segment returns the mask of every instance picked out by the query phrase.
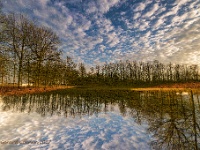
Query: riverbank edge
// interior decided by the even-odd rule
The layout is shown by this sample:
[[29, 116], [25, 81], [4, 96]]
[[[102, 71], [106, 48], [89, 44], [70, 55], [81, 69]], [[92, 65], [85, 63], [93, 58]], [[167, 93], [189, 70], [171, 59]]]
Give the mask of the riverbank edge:
[[122, 90], [141, 91], [192, 91], [196, 91], [200, 92], [200, 82], [195, 82], [197, 83], [181, 83], [167, 84], [163, 84], [147, 87], [137, 87], [115, 86], [100, 86], [96, 85], [90, 86], [60, 86], [42, 87], [19, 87], [21, 88], [15, 87], [3, 87], [5, 86], [0, 87], [0, 95], [3, 96], [16, 95], [33, 94], [42, 93], [59, 90], [72, 89], [94, 90]]
[[43, 93], [52, 91], [61, 90], [74, 88], [74, 86], [53, 86], [51, 87], [19, 87], [21, 88], [15, 87], [0, 87], [0, 95], [2, 96], [6, 96], [17, 95], [32, 94]]

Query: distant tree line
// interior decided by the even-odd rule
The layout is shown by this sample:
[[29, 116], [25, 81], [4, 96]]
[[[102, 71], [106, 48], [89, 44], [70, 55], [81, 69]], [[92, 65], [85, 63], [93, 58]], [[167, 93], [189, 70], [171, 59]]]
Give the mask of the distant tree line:
[[82, 76], [83, 81], [78, 83], [89, 84], [94, 84], [115, 85], [120, 85], [131, 86], [143, 83], [146, 84], [164, 83], [177, 82], [177, 83], [182, 82], [192, 82], [199, 81], [200, 77], [198, 65], [194, 65], [174, 64], [170, 63], [166, 64], [160, 63], [160, 62], [156, 60], [151, 62], [124, 61], [126, 62], [121, 61], [114, 63], [106, 63], [102, 66], [98, 66], [98, 64], [95, 68], [91, 68], [89, 73]]

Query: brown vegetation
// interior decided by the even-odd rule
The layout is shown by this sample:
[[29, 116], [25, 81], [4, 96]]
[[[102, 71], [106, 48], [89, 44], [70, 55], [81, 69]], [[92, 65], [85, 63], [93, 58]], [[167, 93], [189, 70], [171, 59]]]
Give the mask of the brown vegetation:
[[44, 87], [19, 87], [21, 88], [16, 87], [4, 86], [5, 87], [1, 87], [0, 90], [0, 95], [16, 95], [29, 94], [40, 93], [52, 91], [58, 90], [62, 89], [73, 88], [73, 86], [60, 86]]
[[175, 91], [180, 91], [191, 90], [191, 89], [196, 91], [200, 91], [200, 82], [189, 83], [189, 82], [187, 83], [169, 83], [156, 85], [148, 87], [136, 88], [131, 88], [131, 90], [138, 91], [159, 91], [157, 90], [168, 91], [172, 90]]
[[161, 88], [194, 88], [192, 89], [200, 88], [200, 82], [189, 82], [187, 83], [177, 83], [165, 84], [161, 84], [154, 87]]

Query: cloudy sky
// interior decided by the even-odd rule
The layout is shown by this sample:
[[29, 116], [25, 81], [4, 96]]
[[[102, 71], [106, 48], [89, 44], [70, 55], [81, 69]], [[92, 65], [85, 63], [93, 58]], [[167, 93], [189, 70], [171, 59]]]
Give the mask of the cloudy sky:
[[102, 62], [112, 62], [123, 60], [152, 61], [156, 59], [162, 62], [189, 63], [200, 64], [200, 0], [3, 0], [3, 12], [9, 12], [22, 13], [27, 15], [31, 19], [37, 20], [41, 24], [50, 27], [58, 34], [62, 41], [62, 45], [61, 47], [64, 51], [64, 56], [69, 55], [77, 62], [83, 62], [87, 64], [102, 64]]

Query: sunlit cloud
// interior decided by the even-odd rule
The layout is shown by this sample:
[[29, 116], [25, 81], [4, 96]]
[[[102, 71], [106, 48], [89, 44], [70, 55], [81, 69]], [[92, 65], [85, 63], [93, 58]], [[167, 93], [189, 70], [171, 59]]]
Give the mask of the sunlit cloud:
[[82, 61], [89, 65], [105, 62], [116, 61], [121, 59], [125, 60], [128, 59], [142, 61], [147, 61], [157, 59], [163, 62], [190, 63], [199, 63], [199, 38], [200, 32], [199, 28], [200, 16], [200, 2], [193, 0], [177, 0], [173, 2], [163, 1], [147, 1], [110, 0], [103, 0], [92, 1], [72, 0], [66, 1], [62, 0], [58, 1], [42, 0], [31, 1], [23, 0], [5, 0], [3, 3], [3, 12], [11, 12], [22, 13], [29, 17], [30, 19], [35, 20], [40, 24], [52, 28], [60, 37], [62, 41], [62, 45], [61, 47], [64, 51], [63, 58], [67, 55], [73, 57], [75, 61]]

